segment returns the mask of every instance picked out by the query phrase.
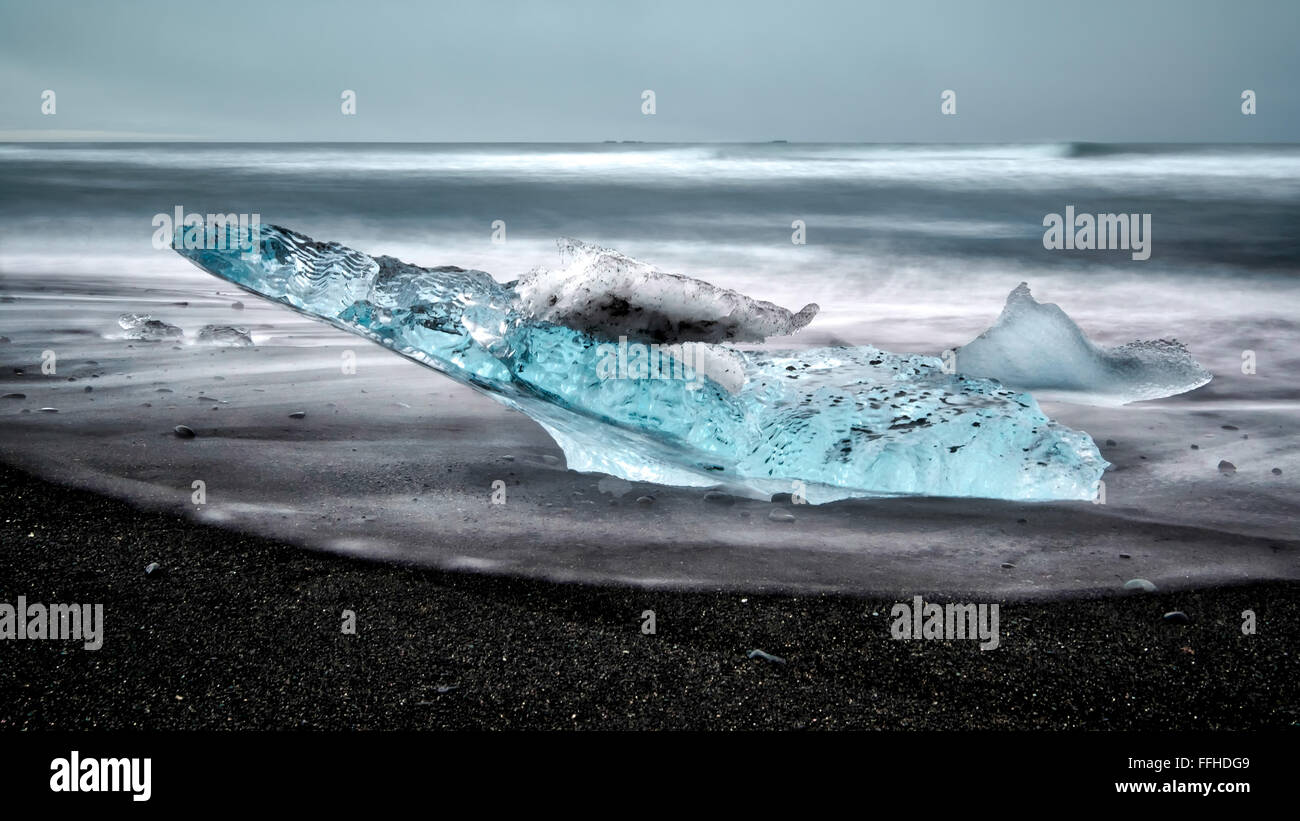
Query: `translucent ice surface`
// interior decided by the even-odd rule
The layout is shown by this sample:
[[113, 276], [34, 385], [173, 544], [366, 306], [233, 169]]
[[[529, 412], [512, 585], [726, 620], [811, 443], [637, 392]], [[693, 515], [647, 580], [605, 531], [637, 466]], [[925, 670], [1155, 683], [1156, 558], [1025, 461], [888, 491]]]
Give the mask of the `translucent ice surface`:
[[206, 344], [230, 347], [247, 347], [253, 345], [253, 341], [247, 329], [241, 327], [209, 324], [200, 329], [198, 336], [198, 342]]
[[1190, 391], [1211, 381], [1212, 375], [1193, 359], [1185, 347], [1174, 340], [1137, 341], [1109, 349], [1095, 345], [1058, 305], [1037, 303], [1024, 282], [1011, 291], [1001, 315], [992, 327], [956, 352], [957, 370], [968, 375], [998, 379], [1006, 385], [1038, 394], [1087, 404], [1112, 405], [1165, 397]]
[[623, 335], [645, 342], [761, 342], [769, 336], [790, 335], [807, 325], [819, 311], [816, 304], [805, 305], [798, 313], [695, 279], [662, 271], [610, 249], [570, 239], [558, 240], [561, 268], [536, 270], [512, 284], [522, 310], [531, 316], [608, 338]]
[[[1044, 416], [1034, 399], [989, 380], [945, 373], [939, 358], [890, 354], [868, 346], [789, 352], [742, 352], [720, 346], [738, 370], [729, 388], [708, 376], [684, 338], [733, 339], [787, 332], [805, 320], [783, 309], [682, 277], [667, 283], [636, 268], [636, 280], [583, 275], [582, 296], [538, 299], [538, 294], [565, 294], [567, 277], [543, 288], [534, 277], [503, 285], [484, 272], [449, 266], [427, 269], [311, 239], [286, 229], [265, 226], [252, 250], [176, 249], [205, 270], [256, 294], [369, 338], [529, 414], [562, 446], [570, 469], [671, 485], [720, 486], [753, 496], [799, 491], [812, 504], [852, 496], [897, 495], [972, 496], [1023, 500], [1094, 499], [1106, 463], [1088, 435], [1061, 427]], [[600, 282], [631, 305], [656, 305], [648, 322], [609, 315]], [[586, 269], [609, 272], [609, 255]], [[710, 327], [702, 317], [726, 318]]]
[[183, 339], [184, 333], [181, 328], [156, 319], [147, 314], [128, 313], [120, 316], [118, 320], [119, 326], [124, 330], [126, 338], [144, 341], [152, 341], [157, 342]]

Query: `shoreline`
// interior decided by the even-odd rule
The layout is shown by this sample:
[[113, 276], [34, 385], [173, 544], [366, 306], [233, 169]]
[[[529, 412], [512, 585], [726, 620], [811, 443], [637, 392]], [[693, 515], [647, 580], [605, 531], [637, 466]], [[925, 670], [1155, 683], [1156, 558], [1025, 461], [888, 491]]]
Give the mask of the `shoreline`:
[[[0, 601], [103, 603], [105, 640], [99, 651], [60, 641], [0, 641], [7, 662], [0, 667], [0, 730], [413, 729], [1026, 729], [1209, 730], [1284, 729], [1300, 723], [1300, 667], [1290, 626], [1300, 617], [1300, 583], [1282, 581], [1154, 593], [1047, 600], [989, 599], [1001, 603], [1001, 646], [984, 652], [973, 641], [902, 641], [889, 638], [889, 609], [897, 601], [849, 595], [679, 591], [555, 582], [438, 570], [316, 552], [158, 512], [141, 511], [115, 499], [53, 484], [2, 464], [4, 565], [0, 569]], [[1242, 635], [1241, 612], [1257, 613], [1257, 634]], [[342, 632], [343, 610], [356, 612], [356, 635]], [[655, 634], [641, 632], [644, 611], [655, 611]], [[1185, 611], [1187, 624], [1167, 623], [1164, 612]]]

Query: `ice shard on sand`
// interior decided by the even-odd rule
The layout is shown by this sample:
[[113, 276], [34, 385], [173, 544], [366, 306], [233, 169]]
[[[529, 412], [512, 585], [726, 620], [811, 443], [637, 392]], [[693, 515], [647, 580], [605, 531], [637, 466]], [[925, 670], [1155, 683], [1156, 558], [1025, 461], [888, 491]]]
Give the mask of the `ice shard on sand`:
[[1022, 282], [1011, 292], [996, 323], [970, 343], [956, 350], [957, 369], [970, 375], [994, 378], [1018, 389], [1033, 391], [1040, 396], [1085, 404], [1113, 406], [1181, 394], [1209, 383], [1213, 376], [1195, 360], [1181, 343], [1171, 339], [1130, 342], [1110, 349], [1094, 344], [1065, 312], [1055, 304], [1036, 302], [1027, 284]]

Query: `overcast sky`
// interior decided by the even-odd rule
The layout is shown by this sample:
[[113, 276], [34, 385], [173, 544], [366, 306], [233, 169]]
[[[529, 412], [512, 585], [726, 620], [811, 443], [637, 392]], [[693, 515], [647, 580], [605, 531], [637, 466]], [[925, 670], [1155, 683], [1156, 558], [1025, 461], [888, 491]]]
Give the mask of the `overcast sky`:
[[[717, 141], [1300, 141], [1300, 0], [1210, 2], [1195, 0], [1090, 2], [793, 0], [734, 2], [699, 0], [484, 2], [466, 0], [317, 2], [0, 0], [0, 139], [97, 138], [252, 140], [574, 141], [612, 140]], [[357, 115], [341, 115], [340, 94], [347, 88], [357, 92]], [[1241, 90], [1257, 92], [1257, 115], [1241, 115]], [[940, 93], [956, 91], [957, 115], [940, 115]], [[56, 91], [56, 114], [41, 115], [41, 94]], [[642, 91], [656, 93], [656, 114], [642, 115]]]

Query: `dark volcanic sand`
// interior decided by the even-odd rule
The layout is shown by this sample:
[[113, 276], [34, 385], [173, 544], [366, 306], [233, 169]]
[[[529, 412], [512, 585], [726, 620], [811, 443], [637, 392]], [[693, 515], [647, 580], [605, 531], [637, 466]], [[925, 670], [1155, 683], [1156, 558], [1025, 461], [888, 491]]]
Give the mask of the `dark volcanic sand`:
[[[158, 513], [140, 512], [121, 502], [44, 482], [2, 466], [0, 601], [104, 603], [106, 634], [103, 648], [92, 653], [69, 641], [0, 642], [0, 729], [398, 728], [998, 728], [1231, 729], [1293, 726], [1300, 718], [1296, 633], [1300, 584], [1288, 582], [1069, 601], [1007, 601], [1001, 608], [1001, 648], [981, 653], [974, 642], [896, 641], [888, 637], [890, 601], [831, 595], [754, 595], [584, 586], [405, 567], [312, 552]], [[359, 634], [342, 635], [340, 613], [347, 607], [358, 613]], [[1240, 613], [1249, 607], [1259, 615], [1258, 634], [1242, 635]], [[642, 635], [639, 615], [649, 608], [656, 612], [657, 635]], [[1192, 622], [1176, 626], [1160, 619], [1167, 610], [1185, 610]], [[745, 657], [753, 648], [786, 658], [784, 665]], [[164, 570], [146, 577], [144, 567], [155, 560]]]

